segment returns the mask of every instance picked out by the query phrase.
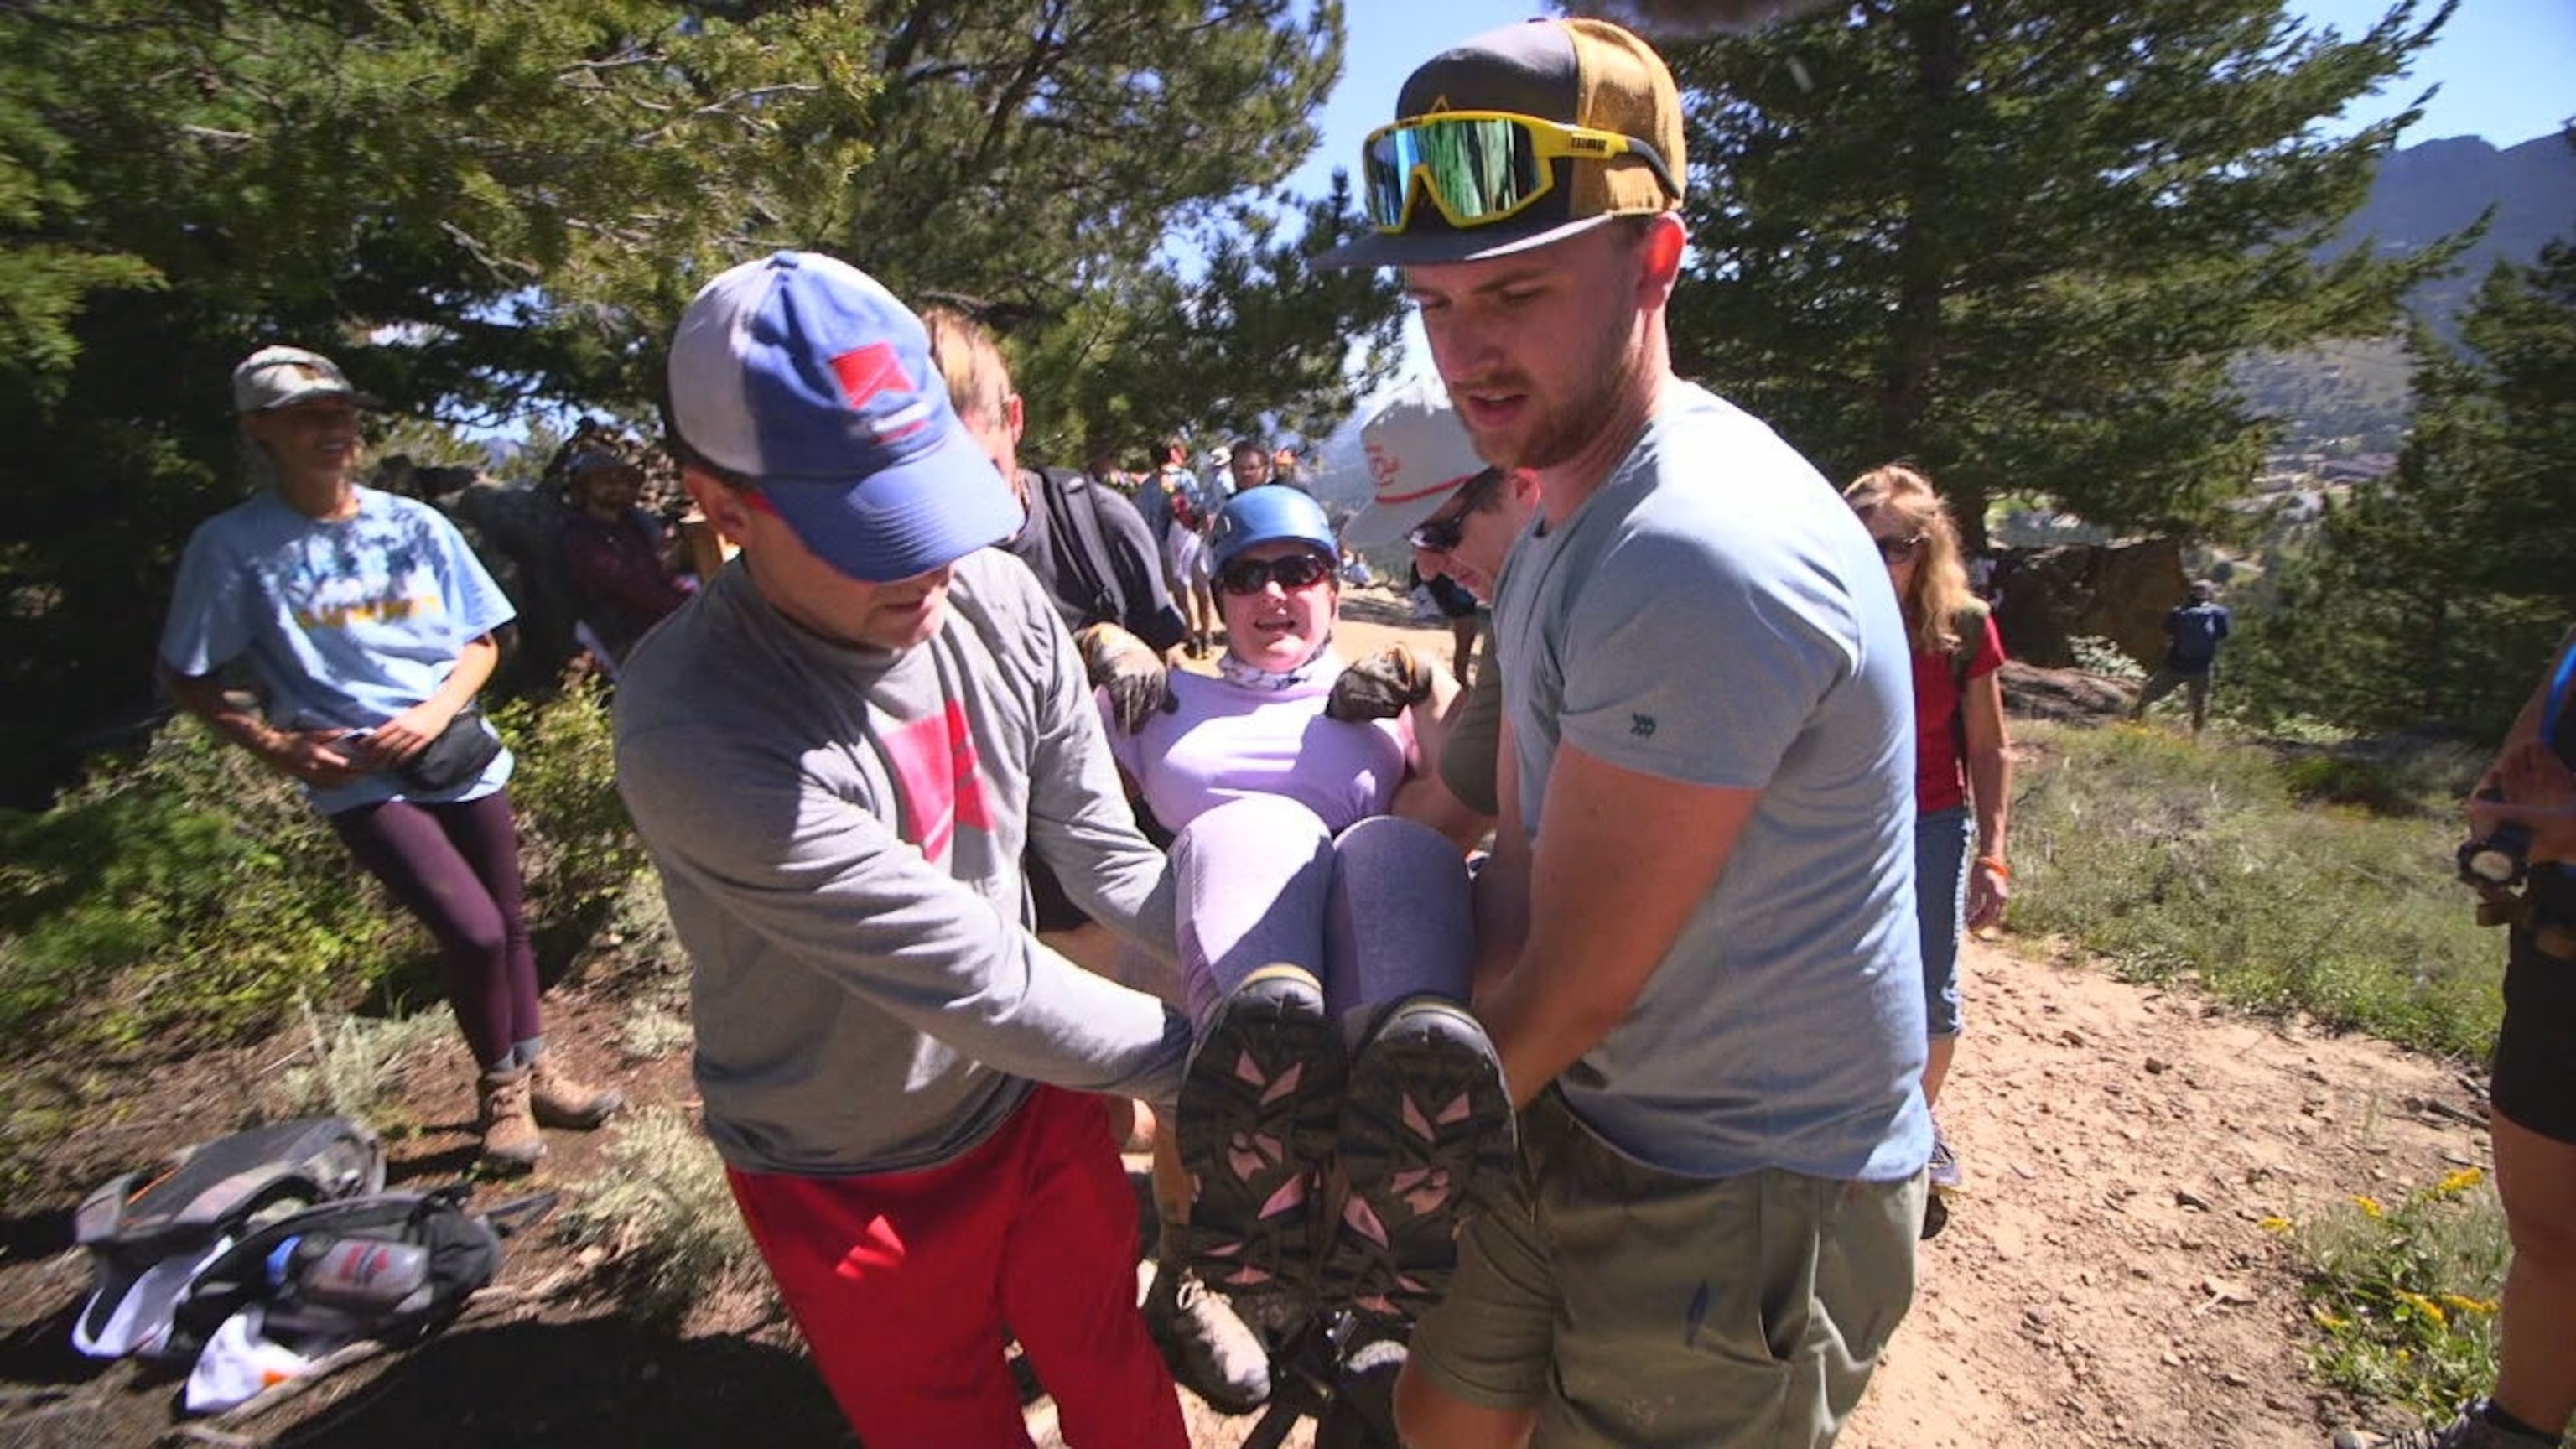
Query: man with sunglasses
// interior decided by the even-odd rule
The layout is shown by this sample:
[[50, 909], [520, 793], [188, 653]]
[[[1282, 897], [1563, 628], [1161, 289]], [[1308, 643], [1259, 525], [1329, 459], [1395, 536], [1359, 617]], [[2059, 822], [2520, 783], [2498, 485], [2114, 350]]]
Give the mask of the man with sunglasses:
[[[1489, 605], [1509, 547], [1537, 508], [1536, 476], [1485, 465], [1438, 382], [1414, 382], [1399, 389], [1362, 426], [1361, 439], [1373, 486], [1373, 498], [1344, 526], [1344, 541], [1356, 547], [1376, 547], [1402, 540], [1413, 553], [1416, 571], [1426, 578], [1443, 577]], [[1461, 822], [1427, 821], [1468, 841], [1481, 838], [1497, 814], [1496, 756], [1502, 707], [1502, 678], [1488, 622], [1481, 631], [1484, 665], [1449, 708], [1425, 712], [1418, 727], [1437, 742], [1440, 779], [1474, 817]], [[1382, 717], [1430, 695], [1429, 671], [1399, 644], [1355, 665], [1336, 697], [1338, 718]]]
[[1365, 150], [1363, 195], [1375, 228], [1327, 260], [1402, 267], [1442, 379], [1484, 460], [1537, 475], [1541, 513], [1511, 549], [1494, 610], [1506, 700], [1496, 849], [1479, 878], [1480, 1014], [1525, 1120], [1522, 1198], [1473, 1222], [1446, 1299], [1421, 1321], [1396, 1396], [1405, 1442], [1415, 1445], [1830, 1445], [1911, 1300], [1931, 1129], [1919, 1086], [1926, 1034], [1912, 903], [1910, 673], [1902, 620], [1867, 532], [1813, 467], [1760, 422], [1672, 374], [1664, 307], [1682, 272], [1684, 125], [1672, 74], [1638, 37], [1602, 21], [1550, 19], [1485, 33], [1422, 64]]

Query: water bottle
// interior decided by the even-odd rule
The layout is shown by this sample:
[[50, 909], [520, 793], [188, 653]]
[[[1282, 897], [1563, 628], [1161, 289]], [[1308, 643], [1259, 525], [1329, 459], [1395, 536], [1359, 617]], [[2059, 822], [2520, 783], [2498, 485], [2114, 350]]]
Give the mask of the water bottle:
[[[298, 1292], [305, 1302], [359, 1312], [394, 1310], [428, 1282], [429, 1250], [422, 1245], [382, 1239], [308, 1234], [281, 1245], [280, 1252], [288, 1257]], [[274, 1254], [271, 1260], [273, 1274], [278, 1260]]]

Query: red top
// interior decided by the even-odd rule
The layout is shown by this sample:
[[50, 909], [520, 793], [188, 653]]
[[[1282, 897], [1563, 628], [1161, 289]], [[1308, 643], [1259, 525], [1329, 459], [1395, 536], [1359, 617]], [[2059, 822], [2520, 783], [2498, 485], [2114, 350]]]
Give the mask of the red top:
[[[1918, 814], [1965, 806], [1968, 798], [1959, 725], [1955, 724], [1962, 706], [1962, 694], [1953, 654], [1917, 652], [1912, 655], [1917, 753], [1916, 800]], [[1987, 615], [1970, 661], [1966, 677], [1981, 678], [1999, 670], [2006, 657], [1992, 615]]]

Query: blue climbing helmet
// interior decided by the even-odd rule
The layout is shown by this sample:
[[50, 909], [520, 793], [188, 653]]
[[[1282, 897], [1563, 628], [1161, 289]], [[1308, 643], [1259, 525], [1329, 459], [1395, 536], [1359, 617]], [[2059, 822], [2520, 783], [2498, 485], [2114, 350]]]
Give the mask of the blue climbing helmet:
[[1297, 487], [1275, 483], [1254, 487], [1234, 496], [1219, 513], [1211, 538], [1212, 566], [1220, 571], [1236, 556], [1256, 545], [1285, 539], [1311, 544], [1330, 561], [1339, 558], [1334, 532], [1320, 502]]

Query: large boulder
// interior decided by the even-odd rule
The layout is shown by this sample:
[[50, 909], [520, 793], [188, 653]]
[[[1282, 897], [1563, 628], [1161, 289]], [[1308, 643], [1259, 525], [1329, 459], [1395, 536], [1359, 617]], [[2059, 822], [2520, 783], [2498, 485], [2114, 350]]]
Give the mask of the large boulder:
[[1996, 621], [2009, 653], [2016, 659], [2045, 668], [2067, 668], [2077, 663], [2071, 641], [2081, 637], [2105, 638], [2146, 668], [2161, 663], [2165, 648], [2163, 624], [2168, 611], [2185, 600], [2188, 582], [2177, 543], [2166, 538], [2108, 545], [2066, 545], [2011, 551], [2002, 555], [1996, 581]]
[[2100, 723], [2124, 716], [2136, 696], [2132, 685], [2075, 669], [2040, 668], [2018, 659], [2009, 659], [1999, 673], [2006, 711], [2012, 717], [2071, 723]]

